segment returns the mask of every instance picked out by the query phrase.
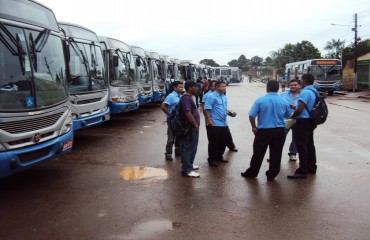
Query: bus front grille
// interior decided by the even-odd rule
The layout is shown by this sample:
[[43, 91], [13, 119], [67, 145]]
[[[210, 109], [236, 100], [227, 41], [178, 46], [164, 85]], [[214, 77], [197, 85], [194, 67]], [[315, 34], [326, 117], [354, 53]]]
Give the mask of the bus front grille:
[[101, 101], [102, 98], [92, 98], [94, 99], [89, 99], [78, 101], [74, 104], [76, 104], [80, 105], [85, 104], [87, 104]]
[[44, 116], [39, 117], [35, 116], [31, 118], [23, 120], [15, 121], [0, 123], [0, 129], [11, 134], [17, 134], [39, 130], [54, 125], [60, 118], [63, 114], [63, 112], [59, 113], [53, 114], [52, 115]]

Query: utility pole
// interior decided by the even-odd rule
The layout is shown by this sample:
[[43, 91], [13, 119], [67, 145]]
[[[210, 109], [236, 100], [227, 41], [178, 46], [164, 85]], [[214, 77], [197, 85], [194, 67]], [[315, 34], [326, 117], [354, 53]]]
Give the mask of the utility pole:
[[358, 28], [357, 21], [357, 13], [355, 13], [354, 16], [354, 21], [355, 25], [353, 29], [352, 27], [352, 31], [356, 32], [355, 33], [354, 46], [354, 73], [355, 75], [353, 83], [353, 92], [355, 92], [357, 84], [357, 44], [358, 40], [357, 35], [357, 26]]

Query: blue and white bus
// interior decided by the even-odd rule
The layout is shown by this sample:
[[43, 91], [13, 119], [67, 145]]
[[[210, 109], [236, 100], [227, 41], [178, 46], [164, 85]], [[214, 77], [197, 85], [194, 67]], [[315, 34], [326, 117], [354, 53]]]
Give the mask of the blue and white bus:
[[151, 79], [153, 92], [151, 102], [156, 103], [154, 102], [159, 102], [163, 101], [166, 95], [166, 91], [165, 76], [163, 70], [162, 62], [158, 53], [154, 52], [145, 52], [146, 54], [147, 63], [148, 63], [150, 71], [150, 77]]
[[111, 114], [123, 113], [139, 109], [139, 98], [137, 82], [135, 76], [136, 71], [134, 62], [129, 45], [119, 40], [109, 37], [99, 36], [99, 38], [105, 61], [106, 71], [106, 78], [108, 79], [109, 101], [108, 101]]
[[140, 47], [134, 46], [130, 46], [131, 52], [133, 56], [136, 72], [135, 72], [139, 94], [139, 104], [142, 105], [151, 102], [153, 93], [152, 84], [152, 82], [150, 78], [150, 71], [148, 63], [146, 59], [145, 50]]
[[308, 60], [291, 63], [286, 64], [285, 74], [286, 76], [286, 81], [290, 81], [292, 79], [298, 78], [300, 79], [303, 74], [308, 73], [312, 74], [315, 80], [314, 83], [314, 87], [319, 91], [323, 92], [327, 92], [331, 95], [333, 95], [334, 91], [341, 91], [342, 87], [343, 69], [341, 60], [335, 59], [311, 59]]
[[242, 70], [237, 67], [229, 67], [227, 68], [228, 74], [228, 79], [229, 83], [241, 83], [243, 79], [242, 74]]
[[11, 175], [71, 151], [73, 142], [73, 125], [68, 88], [66, 77], [66, 68], [61, 37], [56, 19], [52, 10], [34, 1], [18, 0], [11, 1], [0, 1], [0, 123], [0, 178]]
[[59, 26], [64, 35], [64, 45], [67, 70], [67, 80], [69, 89], [73, 122], [73, 127], [74, 131], [99, 124], [110, 119], [110, 111], [107, 105], [108, 101], [108, 92], [103, 59], [99, 41], [96, 33], [89, 29], [72, 23], [63, 22], [59, 22]]

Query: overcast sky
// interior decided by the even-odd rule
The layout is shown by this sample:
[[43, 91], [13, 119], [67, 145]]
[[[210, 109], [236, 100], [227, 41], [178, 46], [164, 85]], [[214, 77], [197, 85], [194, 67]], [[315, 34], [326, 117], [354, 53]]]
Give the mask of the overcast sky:
[[238, 58], [243, 53], [248, 59], [257, 55], [264, 58], [288, 43], [296, 43], [305, 40], [312, 42], [323, 54], [325, 43], [333, 38], [345, 40], [347, 45], [354, 39], [354, 34], [349, 26], [332, 26], [331, 23], [354, 26], [353, 14], [358, 12], [359, 28], [359, 35], [362, 39], [370, 38], [370, 0], [313, 0], [309, 1], [287, 0], [258, 0], [254, 1], [240, 0], [187, 0], [183, 1], [171, 0], [105, 0], [101, 1], [91, 0], [37, 0], [53, 10], [58, 20], [80, 24], [95, 31], [99, 35], [107, 36], [119, 39], [131, 45], [137, 45], [148, 51], [153, 51], [183, 60], [190, 59], [197, 63], [204, 58], [213, 59], [221, 65]]

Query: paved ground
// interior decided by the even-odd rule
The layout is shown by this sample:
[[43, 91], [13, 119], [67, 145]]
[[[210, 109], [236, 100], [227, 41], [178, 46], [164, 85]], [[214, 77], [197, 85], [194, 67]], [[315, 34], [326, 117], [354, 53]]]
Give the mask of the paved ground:
[[[0, 180], [0, 240], [35, 239], [226, 239], [362, 239], [370, 239], [370, 149], [370, 126], [370, 104], [367, 99], [337, 95], [328, 98], [330, 117], [325, 125], [319, 126], [315, 133], [318, 159], [318, 173], [306, 180], [288, 180], [285, 176], [297, 167], [297, 163], [288, 162], [286, 143], [281, 173], [274, 182], [267, 182], [264, 174], [268, 165], [265, 161], [257, 180], [246, 180], [239, 175], [248, 166], [252, 151], [253, 136], [248, 120], [247, 114], [254, 100], [265, 92], [265, 84], [255, 82], [228, 86], [229, 106], [239, 114], [229, 122], [239, 153], [225, 152], [225, 158], [231, 161], [216, 169], [207, 166], [207, 145], [205, 127], [201, 129], [199, 150], [195, 162], [200, 165], [201, 179], [189, 179], [179, 175], [180, 163], [179, 157], [172, 162], [164, 160], [164, 147], [166, 139], [164, 118], [157, 105], [144, 107], [136, 112], [113, 117], [111, 121], [76, 134], [73, 153], [18, 175]], [[153, 167], [140, 169], [135, 172], [129, 166]], [[145, 178], [149, 173], [159, 176]], [[164, 175], [163, 169], [168, 170], [169, 176]], [[144, 179], [126, 180], [140, 177]]]

